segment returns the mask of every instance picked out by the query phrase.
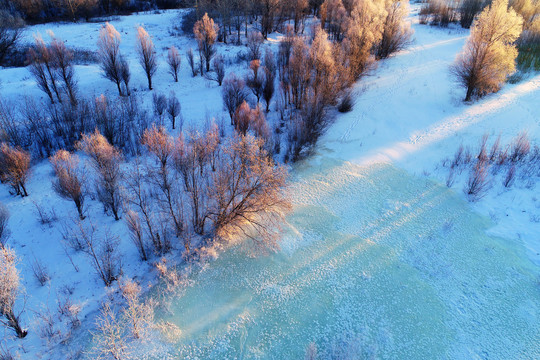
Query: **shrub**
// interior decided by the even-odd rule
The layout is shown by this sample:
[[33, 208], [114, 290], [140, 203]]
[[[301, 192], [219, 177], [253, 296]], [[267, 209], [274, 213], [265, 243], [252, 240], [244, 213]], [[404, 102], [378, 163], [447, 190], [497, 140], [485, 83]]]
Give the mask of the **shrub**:
[[137, 29], [137, 52], [139, 56], [139, 61], [147, 77], [148, 85], [149, 90], [152, 90], [152, 77], [157, 70], [157, 60], [154, 48], [154, 45], [150, 37], [146, 31], [141, 25]]
[[0, 146], [0, 178], [3, 182], [7, 182], [12, 188], [15, 195], [21, 195], [22, 197], [29, 196], [25, 185], [30, 174], [30, 154], [24, 150], [11, 147], [5, 143]]
[[82, 139], [77, 143], [76, 147], [87, 154], [91, 158], [91, 163], [97, 174], [96, 185], [96, 189], [97, 197], [103, 205], [106, 213], [111, 212], [117, 222], [120, 218], [120, 212], [122, 204], [122, 198], [120, 188], [120, 184], [123, 174], [120, 168], [122, 157], [119, 151], [114, 146], [113, 147], [97, 129], [94, 133], [89, 135], [83, 134]]
[[84, 212], [84, 208], [85, 192], [83, 188], [85, 181], [85, 177], [79, 165], [78, 157], [69, 153], [68, 151], [60, 150], [50, 159], [53, 166], [57, 178], [53, 183], [53, 188], [57, 194], [64, 198], [71, 200], [75, 203], [78, 214], [81, 220], [85, 219]]
[[4, 317], [6, 321], [0, 321], [1, 324], [14, 331], [19, 338], [24, 338], [27, 334], [27, 330], [23, 328], [20, 322], [20, 312], [18, 315], [15, 310], [15, 303], [21, 292], [19, 274], [16, 265], [18, 260], [14, 251], [5, 247], [0, 249], [0, 316]]
[[485, 193], [489, 187], [488, 174], [488, 164], [483, 161], [477, 161], [470, 173], [468, 181], [465, 188], [465, 191], [471, 201], [475, 201], [479, 199], [485, 195]]
[[169, 73], [172, 75], [175, 82], [178, 82], [178, 73], [180, 69], [181, 63], [181, 58], [179, 54], [177, 49], [173, 46], [171, 46], [168, 51], [167, 58], [167, 62], [169, 66]]
[[516, 162], [522, 160], [527, 156], [530, 151], [530, 144], [527, 133], [523, 132], [514, 139], [509, 147], [511, 148], [509, 157], [512, 162]]
[[[98, 53], [101, 69], [103, 70], [105, 78], [115, 83], [117, 87], [120, 96], [124, 95], [122, 88], [122, 82], [126, 80], [128, 72], [127, 62], [123, 59], [119, 48], [121, 39], [120, 34], [114, 27], [113, 25], [106, 23], [104, 27], [101, 28], [97, 45], [98, 47]], [[126, 89], [126, 93], [130, 90]]]
[[231, 125], [234, 125], [234, 114], [236, 110], [247, 98], [247, 93], [245, 87], [245, 82], [241, 79], [237, 77], [233, 72], [225, 80], [222, 89], [222, 96], [225, 109], [227, 110], [230, 116], [231, 121]]

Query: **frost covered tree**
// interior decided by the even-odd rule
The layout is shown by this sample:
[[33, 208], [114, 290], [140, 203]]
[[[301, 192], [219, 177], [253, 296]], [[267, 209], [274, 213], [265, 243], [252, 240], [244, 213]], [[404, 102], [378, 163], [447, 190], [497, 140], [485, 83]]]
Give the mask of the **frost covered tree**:
[[85, 181], [83, 173], [79, 165], [79, 161], [78, 157], [64, 150], [59, 150], [50, 160], [56, 175], [56, 180], [53, 181], [53, 188], [57, 194], [64, 198], [72, 200], [75, 204], [78, 212], [79, 217], [82, 221], [85, 218], [84, 213], [84, 208], [85, 192], [83, 186]]
[[347, 11], [344, 6], [342, 0], [325, 0], [321, 6], [320, 11], [321, 27], [325, 29], [332, 38], [339, 41], [343, 39], [343, 35], [346, 29], [346, 25], [348, 18]]
[[172, 46], [171, 46], [168, 51], [167, 58], [167, 62], [169, 66], [169, 73], [172, 75], [175, 82], [178, 82], [178, 73], [180, 69], [181, 63], [181, 58], [176, 47]]
[[270, 104], [275, 92], [276, 67], [275, 58], [273, 53], [270, 48], [267, 48], [266, 51], [263, 64], [264, 74], [264, 79], [262, 93], [262, 97], [266, 105], [266, 112], [269, 112]]
[[8, 183], [12, 188], [15, 195], [21, 195], [22, 197], [29, 196], [26, 187], [26, 182], [30, 174], [30, 153], [21, 149], [13, 148], [5, 143], [0, 146], [0, 179], [4, 182]]
[[16, 48], [22, 35], [22, 27], [24, 23], [20, 17], [16, 17], [3, 11], [0, 11], [0, 65], [2, 65], [4, 61]]
[[30, 65], [29, 69], [40, 89], [45, 92], [54, 105], [55, 97], [61, 103], [61, 99], [58, 82], [58, 75], [56, 71], [53, 56], [50, 48], [48, 47], [40, 36], [36, 36], [34, 40], [34, 46], [28, 51], [28, 58]]
[[67, 96], [72, 105], [77, 105], [77, 83], [73, 63], [73, 52], [66, 47], [63, 41], [53, 37], [50, 46], [50, 50], [55, 70], [56, 70], [58, 79], [62, 82], [62, 89]]
[[[171, 118], [172, 129], [176, 129], [176, 121], [181, 111], [181, 105], [174, 92], [171, 91], [171, 92], [168, 99], [167, 106], [167, 112], [169, 116], [170, 120]], [[182, 124], [181, 123], [180, 129], [182, 128]]]
[[476, 16], [482, 9], [486, 4], [484, 0], [462, 0], [459, 7], [458, 11], [459, 13], [460, 23], [463, 28], [469, 28], [473, 22]]
[[211, 182], [209, 186], [210, 207], [208, 216], [212, 223], [215, 235], [225, 240], [238, 236], [246, 236], [264, 248], [277, 248], [277, 231], [284, 211], [290, 206], [283, 193], [286, 183], [286, 171], [284, 167], [274, 164], [264, 148], [264, 140], [248, 135], [234, 135], [223, 147], [223, 153], [217, 165], [216, 171], [211, 174]]
[[17, 258], [14, 251], [6, 247], [2, 247], [0, 250], [0, 314], [3, 318], [0, 318], [0, 323], [5, 326], [13, 330], [19, 338], [24, 338], [27, 334], [27, 330], [23, 328], [20, 322], [20, 313], [16, 314], [15, 305], [16, 301], [20, 294], [21, 290], [19, 282], [19, 273], [16, 268]]
[[96, 330], [92, 333], [93, 347], [91, 352], [95, 359], [102, 360], [112, 359], [117, 360], [131, 359], [131, 352], [128, 345], [128, 338], [129, 334], [125, 322], [121, 321], [120, 315], [112, 306], [108, 301], [102, 307], [96, 322]]
[[137, 52], [139, 57], [139, 61], [147, 77], [148, 85], [149, 90], [152, 90], [152, 77], [155, 73], [157, 69], [157, 60], [154, 48], [154, 45], [149, 35], [143, 27], [139, 26], [137, 29]]
[[105, 78], [115, 83], [117, 87], [120, 96], [123, 96], [122, 85], [125, 76], [125, 72], [122, 55], [119, 48], [121, 40], [120, 33], [115, 29], [113, 25], [106, 23], [105, 26], [100, 29], [99, 38], [97, 43], [98, 49], [98, 56], [101, 68], [103, 70]]
[[206, 72], [210, 71], [211, 60], [215, 54], [215, 44], [219, 30], [219, 28], [209, 16], [205, 14], [202, 19], [195, 23], [193, 31], [198, 44], [199, 52], [201, 55], [201, 63], [204, 58], [206, 65]]
[[135, 159], [133, 168], [128, 174], [126, 183], [129, 195], [127, 198], [128, 203], [133, 210], [129, 211], [126, 217], [132, 236], [135, 235], [134, 240], [137, 247], [143, 260], [148, 258], [145, 247], [145, 242], [140, 227], [144, 226], [145, 233], [151, 241], [156, 254], [163, 254], [170, 246], [165, 242], [167, 239], [160, 236], [158, 229], [159, 228], [156, 222], [156, 215], [157, 211], [154, 211], [154, 204], [151, 200], [150, 189], [146, 186], [147, 174], [144, 173], [139, 159]]
[[8, 223], [10, 216], [9, 212], [5, 205], [1, 203], [0, 204], [0, 248], [4, 248], [6, 245], [9, 238], [10, 232], [9, 228], [8, 227]]
[[484, 9], [472, 25], [471, 34], [463, 50], [458, 56], [451, 69], [457, 80], [466, 90], [465, 101], [469, 101], [475, 97], [480, 97], [499, 90], [509, 75], [515, 72], [515, 60], [518, 54], [515, 44], [522, 30], [523, 19], [513, 9], [509, 9], [507, 0], [495, 0], [490, 6]]
[[357, 0], [354, 4], [343, 43], [344, 51], [347, 55], [349, 68], [353, 77], [356, 79], [366, 73], [373, 61], [372, 48], [381, 41], [384, 27], [384, 22], [387, 14], [383, 0]]
[[[159, 206], [163, 214], [165, 214], [171, 219], [177, 238], [184, 232], [184, 227], [182, 201], [180, 194], [177, 188], [178, 184], [174, 179], [171, 173], [170, 163], [175, 150], [175, 144], [172, 137], [168, 135], [163, 127], [153, 127], [144, 131], [142, 142], [158, 162], [158, 167], [149, 167], [149, 177], [151, 182], [158, 190], [156, 194], [159, 202]], [[165, 253], [169, 249], [164, 249]]]
[[341, 87], [346, 85], [339, 82], [336, 62], [333, 54], [335, 49], [332, 44], [328, 39], [326, 32], [318, 27], [316, 33], [310, 48], [309, 59], [310, 57], [310, 66], [313, 70], [312, 79], [314, 95], [320, 98], [320, 100], [326, 104], [334, 104], [341, 91]]
[[241, 134], [245, 136], [250, 129], [254, 134], [254, 135], [265, 140], [269, 139], [270, 132], [264, 115], [259, 106], [254, 109], [250, 108], [249, 104], [244, 101], [238, 108], [235, 113], [235, 120], [236, 130]]
[[222, 89], [222, 96], [225, 109], [227, 110], [230, 116], [231, 121], [231, 125], [234, 125], [234, 114], [237, 108], [246, 100], [248, 95], [246, 89], [245, 83], [242, 79], [238, 77], [232, 72], [225, 80]]
[[88, 135], [83, 133], [81, 140], [76, 144], [76, 148], [84, 152], [90, 157], [92, 165], [96, 172], [96, 191], [99, 201], [103, 204], [105, 212], [112, 212], [115, 220], [119, 221], [122, 203], [122, 199], [120, 183], [123, 176], [120, 166], [122, 160], [122, 156], [119, 150], [109, 143], [105, 137], [97, 130], [93, 133]]
[[261, 57], [261, 48], [264, 41], [264, 39], [261, 33], [254, 31], [252, 31], [248, 33], [246, 46], [247, 46], [248, 50], [248, 56], [249, 60], [253, 61], [254, 60], [259, 60]]
[[386, 6], [387, 15], [384, 22], [382, 36], [380, 41], [376, 46], [376, 57], [380, 59], [386, 58], [392, 54], [404, 48], [409, 42], [413, 32], [409, 23], [405, 20], [409, 13], [409, 0], [389, 0]]
[[264, 73], [261, 67], [260, 60], [256, 59], [251, 61], [249, 66], [250, 72], [246, 76], [246, 83], [257, 100], [257, 105], [259, 102], [263, 92], [264, 78]]
[[189, 48], [186, 53], [187, 60], [191, 70], [192, 76], [193, 77], [197, 76], [198, 72], [197, 66], [195, 60], [193, 50], [190, 48]]

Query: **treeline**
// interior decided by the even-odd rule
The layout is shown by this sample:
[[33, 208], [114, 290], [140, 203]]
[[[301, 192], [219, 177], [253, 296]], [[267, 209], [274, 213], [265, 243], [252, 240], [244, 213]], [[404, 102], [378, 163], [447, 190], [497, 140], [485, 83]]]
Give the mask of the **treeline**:
[[159, 9], [165, 9], [192, 6], [194, 1], [182, 0], [2, 0], [0, 3], [0, 12], [5, 12], [12, 16], [19, 17], [29, 23], [47, 22], [51, 21], [66, 20], [70, 21], [87, 20], [96, 16], [104, 16], [122, 14], [127, 14], [138, 11], [145, 11]]

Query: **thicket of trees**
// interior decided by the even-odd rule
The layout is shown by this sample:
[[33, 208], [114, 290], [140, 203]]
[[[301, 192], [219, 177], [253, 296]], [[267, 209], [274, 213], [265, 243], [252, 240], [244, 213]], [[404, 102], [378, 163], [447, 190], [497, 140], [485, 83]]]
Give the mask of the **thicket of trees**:
[[515, 43], [522, 30], [523, 19], [513, 9], [508, 7], [508, 0], [494, 0], [492, 4], [483, 11], [474, 22], [471, 30], [471, 34], [462, 52], [458, 56], [455, 63], [452, 67], [452, 71], [462, 86], [466, 88], [465, 101], [498, 91], [509, 75], [514, 74], [516, 67], [516, 60], [518, 53]]
[[[30, 173], [30, 158], [49, 158], [54, 170], [53, 190], [63, 198], [74, 203], [77, 219], [62, 231], [67, 253], [77, 250], [85, 254], [104, 285], [109, 286], [119, 279], [122, 267], [117, 238], [93, 224], [85, 208], [90, 197], [102, 203], [105, 213], [126, 223], [132, 242], [144, 262], [178, 249], [186, 254], [196, 255], [192, 240], [197, 237], [205, 243], [248, 237], [262, 249], [277, 247], [277, 233], [284, 212], [289, 205], [283, 193], [286, 183], [286, 169], [272, 158], [282, 155], [280, 138], [286, 138], [285, 160], [296, 160], [307, 154], [331, 120], [330, 110], [350, 100], [350, 85], [372, 68], [376, 60], [385, 57], [402, 48], [410, 39], [410, 30], [404, 22], [408, 7], [407, 1], [281, 1], [209, 2], [202, 0], [192, 26], [197, 42], [197, 55], [189, 49], [185, 52], [193, 75], [201, 74], [222, 86], [223, 104], [230, 116], [233, 133], [227, 136], [223, 124], [208, 123], [203, 129], [183, 129], [180, 101], [173, 92], [168, 96], [155, 92], [152, 98], [153, 115], [141, 107], [138, 98], [129, 91], [130, 69], [120, 51], [121, 36], [110, 23], [102, 27], [98, 41], [98, 58], [105, 77], [116, 85], [120, 97], [113, 99], [103, 95], [86, 99], [77, 91], [72, 52], [54, 37], [49, 44], [38, 38], [29, 54], [32, 74], [48, 98], [44, 103], [29, 99], [19, 107], [0, 101], [1, 180], [11, 185], [15, 194], [27, 195], [26, 181]], [[244, 76], [226, 73], [227, 60], [216, 52], [216, 42], [246, 39], [246, 72]], [[154, 87], [152, 78], [157, 68], [156, 53], [149, 34], [140, 26], [137, 31], [138, 57], [151, 91]], [[119, 318], [135, 320], [140, 303], [135, 304], [136, 296], [127, 294], [125, 311], [104, 308], [104, 322], [99, 330], [112, 336], [120, 335], [116, 322]], [[166, 54], [168, 69], [174, 81], [178, 81], [181, 54], [172, 46]], [[278, 27], [286, 33], [276, 53], [263, 46], [263, 39]], [[304, 21], [310, 13], [320, 16], [322, 20], [309, 37]], [[267, 118], [274, 107], [278, 118], [273, 129]], [[163, 125], [168, 117], [176, 135], [169, 134]], [[139, 325], [127, 321], [133, 328], [133, 336], [140, 336]], [[86, 155], [80, 160], [75, 153], [76, 149]]]
[[4, 11], [11, 15], [16, 15], [21, 17], [26, 21], [31, 23], [64, 20], [73, 21], [84, 20], [88, 21], [91, 17], [102, 15], [125, 14], [136, 11], [146, 11], [154, 9], [163, 9], [189, 6], [193, 6], [193, 1], [181, 0], [12, 0], [8, 1], [0, 2], [0, 11]]

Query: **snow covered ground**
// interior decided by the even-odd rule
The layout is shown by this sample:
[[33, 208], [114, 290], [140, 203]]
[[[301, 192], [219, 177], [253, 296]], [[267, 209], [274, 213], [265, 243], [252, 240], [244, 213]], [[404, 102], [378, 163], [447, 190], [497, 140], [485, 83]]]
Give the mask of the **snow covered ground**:
[[[347, 347], [350, 352], [381, 358], [451, 358], [500, 359], [540, 357], [538, 264], [540, 257], [540, 199], [536, 199], [537, 187], [519, 181], [508, 191], [497, 183], [479, 203], [468, 203], [462, 190], [465, 173], [450, 190], [444, 186], [447, 170], [440, 165], [443, 159], [452, 156], [461, 143], [475, 147], [486, 132], [494, 139], [499, 133], [504, 143], [525, 130], [534, 141], [540, 136], [540, 75], [535, 75], [471, 105], [462, 103], [463, 92], [453, 82], [448, 69], [469, 33], [460, 29], [443, 29], [414, 24], [414, 44], [394, 57], [380, 63], [374, 73], [358, 82], [354, 111], [339, 116], [321, 140], [313, 157], [293, 167], [290, 193], [295, 206], [284, 235], [282, 251], [269, 257], [247, 258], [240, 248], [228, 251], [193, 275], [193, 284], [173, 305], [174, 314], [164, 316], [178, 324], [183, 332], [178, 351], [184, 358], [302, 358], [305, 347], [313, 341], [323, 357]], [[29, 336], [16, 347], [23, 359], [64, 359], [83, 346], [100, 301], [108, 294], [83, 254], [72, 255], [80, 271], [75, 272], [61, 245], [62, 220], [45, 226], [38, 222], [34, 202], [61, 218], [74, 213], [73, 204], [56, 196], [51, 187], [52, 169], [46, 160], [35, 165], [28, 186], [30, 196], [23, 199], [10, 196], [2, 184], [0, 199], [10, 210], [11, 244], [23, 261], [20, 266], [27, 296], [25, 322], [30, 328]], [[157, 92], [167, 94], [174, 89], [182, 105], [182, 113], [187, 123], [202, 124], [205, 118], [224, 116], [218, 84], [192, 76], [184, 58], [178, 85], [165, 70], [166, 47], [174, 44], [183, 53], [188, 46], [195, 48], [194, 41], [174, 34], [179, 22], [180, 10], [121, 17], [111, 22], [122, 35], [121, 49], [130, 61], [135, 92], [149, 104], [151, 96], [135, 56], [135, 26], [142, 23], [154, 39], [160, 58], [160, 68], [154, 81]], [[84, 339], [51, 349], [39, 336], [35, 312], [56, 312], [57, 301], [70, 293], [71, 301], [82, 306], [83, 327], [71, 337]], [[149, 266], [141, 263], [123, 224], [103, 215], [99, 202], [89, 200], [89, 218], [99, 224], [101, 230], [120, 235], [125, 274], [148, 284], [154, 275]], [[25, 36], [28, 41], [38, 32], [46, 39], [49, 28], [68, 45], [95, 51], [100, 24], [49, 24], [30, 27]], [[0, 96], [12, 102], [24, 96], [42, 96], [26, 69], [0, 69]], [[115, 86], [103, 78], [96, 64], [76, 66], [81, 92], [91, 96], [105, 92], [115, 96]], [[29, 264], [34, 257], [46, 264], [52, 279], [44, 288], [36, 283]], [[219, 51], [233, 59], [242, 48], [220, 45]], [[240, 71], [241, 65], [228, 68]]]

